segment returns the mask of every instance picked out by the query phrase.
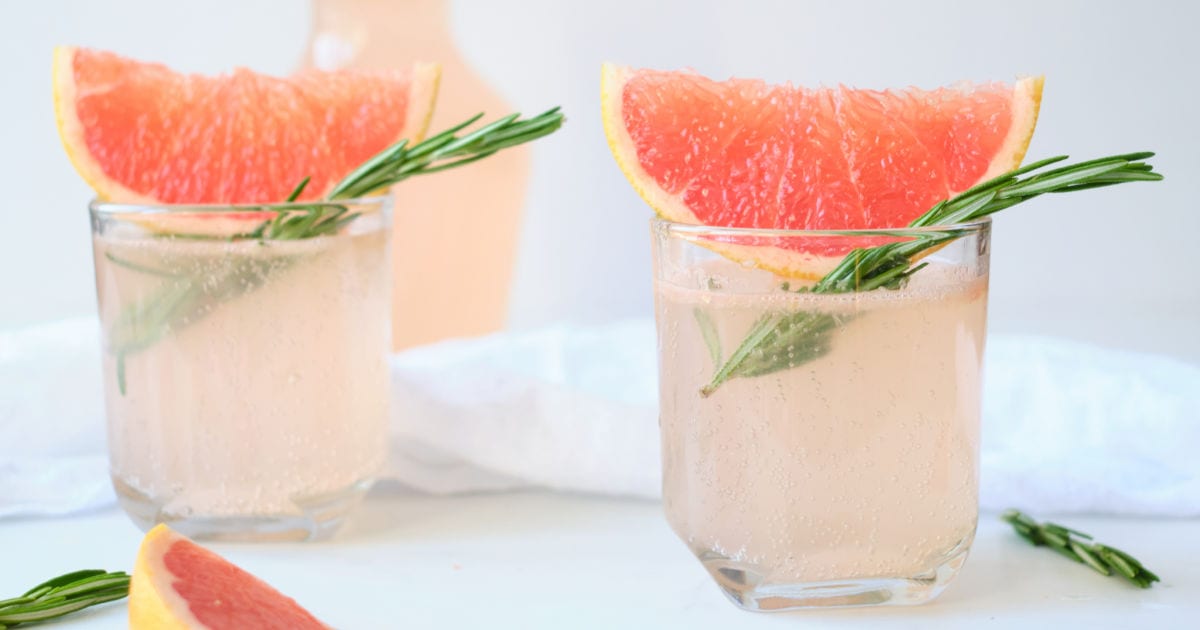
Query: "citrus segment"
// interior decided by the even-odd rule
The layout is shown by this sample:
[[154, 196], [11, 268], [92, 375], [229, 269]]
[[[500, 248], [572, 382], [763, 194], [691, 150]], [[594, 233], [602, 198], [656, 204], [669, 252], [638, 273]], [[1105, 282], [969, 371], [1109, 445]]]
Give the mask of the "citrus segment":
[[195, 203], [265, 203], [282, 201], [306, 175], [312, 179], [302, 199], [317, 199], [360, 163], [401, 138], [418, 139], [426, 129], [433, 108], [440, 70], [435, 64], [415, 64], [401, 71], [307, 71], [288, 78], [276, 78], [241, 69], [219, 77], [177, 73], [162, 65], [131, 60], [109, 52], [65, 47], [55, 50], [53, 78], [58, 130], [73, 165], [103, 200], [126, 202]]
[[[640, 70], [605, 64], [602, 79], [602, 115], [610, 148], [627, 178], [659, 215], [672, 221], [726, 227], [792, 230], [888, 229], [904, 227], [937, 202], [1020, 164], [1036, 123], [1042, 85], [1040, 77], [1005, 83], [967, 84], [927, 91], [914, 88], [880, 91], [842, 87], [814, 89], [742, 79], [714, 81], [693, 72]], [[820, 259], [846, 253], [845, 239], [775, 239], [784, 246], [756, 250], [725, 247], [722, 252], [792, 276], [812, 276], [829, 263]]]
[[213, 629], [253, 628], [262, 630], [285, 629], [324, 629], [328, 628], [295, 602], [264, 582], [217, 555], [160, 524], [147, 533], [140, 548], [130, 586], [129, 607], [129, 626], [134, 629]]

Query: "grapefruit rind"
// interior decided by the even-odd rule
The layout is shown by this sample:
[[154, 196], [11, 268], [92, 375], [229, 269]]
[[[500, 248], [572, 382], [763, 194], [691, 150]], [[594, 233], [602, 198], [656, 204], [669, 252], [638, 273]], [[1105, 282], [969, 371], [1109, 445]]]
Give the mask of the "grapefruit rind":
[[82, 178], [101, 200], [118, 199], [130, 204], [154, 204], [154, 199], [131, 190], [108, 177], [99, 163], [87, 149], [83, 125], [74, 106], [77, 95], [74, 69], [75, 47], [60, 46], [54, 49], [52, 74], [53, 80], [53, 96], [56, 120], [60, 140], [71, 164]]
[[[74, 64], [77, 47], [59, 46], [54, 49], [52, 69], [53, 95], [56, 121], [60, 140], [71, 164], [101, 201], [116, 199], [129, 204], [160, 204], [159, 200], [131, 189], [107, 175], [101, 165], [88, 150], [84, 127], [74, 106], [78, 95]], [[438, 63], [413, 63], [408, 105], [403, 129], [388, 145], [408, 137], [413, 144], [422, 141], [431, 122], [440, 86], [441, 68]], [[267, 203], [284, 201], [280, 200], [245, 200], [249, 203]]]
[[[608, 145], [620, 169], [635, 190], [659, 217], [676, 223], [702, 224], [695, 214], [676, 196], [666, 191], [646, 173], [638, 162], [635, 143], [623, 121], [622, 110], [623, 87], [634, 71], [630, 68], [605, 62], [602, 67], [601, 94], [602, 119]], [[749, 246], [715, 242], [699, 236], [694, 236], [687, 239], [742, 264], [750, 264], [788, 278], [815, 281], [836, 266], [838, 258], [799, 253], [772, 246]]]
[[[680, 197], [665, 190], [643, 169], [638, 160], [635, 143], [623, 120], [623, 89], [635, 69], [606, 62], [602, 67], [601, 86], [601, 106], [603, 126], [609, 147], [619, 168], [635, 190], [659, 217], [676, 223], [695, 224], [702, 223]], [[738, 263], [754, 266], [791, 279], [814, 281], [820, 279], [840, 262], [842, 256], [823, 256], [771, 246], [727, 244], [696, 236], [688, 239]], [[1013, 98], [1014, 105], [1012, 125], [980, 181], [985, 181], [1018, 167], [1023, 159], [1033, 134], [1039, 114], [1044, 76], [1020, 78], [1014, 85]]]
[[[139, 550], [131, 580], [128, 606], [129, 628], [160, 630], [242, 627], [267, 628], [329, 628], [300, 605], [265, 582], [176, 532], [164, 524], [158, 524], [147, 533]], [[170, 562], [170, 554], [175, 554], [175, 562]]]
[[1032, 77], [1022, 77], [1014, 83], [1012, 123], [1008, 133], [984, 175], [979, 178], [979, 182], [986, 181], [1019, 167], [1024, 159], [1033, 136], [1039, 116], [1045, 76], [1040, 75]]
[[163, 588], [170, 588], [171, 576], [163, 562], [163, 557], [170, 545], [183, 538], [164, 525], [160, 524], [149, 531], [144, 538], [138, 553], [130, 585], [130, 591], [128, 603], [129, 627], [135, 629], [185, 630], [203, 626], [176, 595], [159, 592]]
[[[405, 125], [401, 135], [395, 141], [407, 135], [413, 144], [422, 141], [431, 123], [438, 94], [440, 90], [441, 69], [440, 64], [420, 62], [413, 65], [412, 89], [410, 93], [410, 104], [407, 111]], [[419, 103], [422, 107], [415, 107]]]
[[633, 74], [632, 68], [606, 63], [602, 65], [601, 94], [602, 121], [608, 145], [620, 169], [635, 190], [652, 209], [662, 218], [679, 223], [696, 224], [701, 223], [692, 211], [675, 196], [665, 190], [646, 173], [637, 160], [636, 145], [623, 120], [623, 88]]

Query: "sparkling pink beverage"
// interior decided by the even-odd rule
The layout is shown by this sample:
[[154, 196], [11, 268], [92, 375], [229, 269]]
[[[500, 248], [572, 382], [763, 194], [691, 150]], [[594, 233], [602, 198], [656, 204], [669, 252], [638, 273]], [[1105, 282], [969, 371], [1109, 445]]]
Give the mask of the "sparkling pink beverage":
[[261, 218], [173, 209], [157, 214], [145, 208], [93, 205], [94, 245], [99, 311], [105, 342], [104, 365], [111, 477], [123, 507], [144, 529], [162, 521], [191, 536], [239, 539], [308, 539], [328, 535], [358, 500], [385, 461], [387, 437], [390, 287], [387, 209], [379, 202], [356, 205], [362, 214], [339, 233], [297, 240], [259, 240], [236, 236]]
[[[656, 300], [659, 337], [665, 509], [672, 526], [734, 602], [751, 609], [923, 602], [939, 593], [964, 561], [975, 531], [978, 503], [978, 464], [981, 364], [986, 323], [987, 269], [987, 225], [978, 226], [925, 260], [930, 263], [900, 288], [826, 295], [803, 291], [807, 284], [720, 257], [669, 223], [656, 223]], [[793, 354], [781, 370], [727, 379], [712, 389], [713, 375], [764, 318], [796, 313], [829, 316], [818, 351], [808, 351], [803, 338], [783, 351]]]

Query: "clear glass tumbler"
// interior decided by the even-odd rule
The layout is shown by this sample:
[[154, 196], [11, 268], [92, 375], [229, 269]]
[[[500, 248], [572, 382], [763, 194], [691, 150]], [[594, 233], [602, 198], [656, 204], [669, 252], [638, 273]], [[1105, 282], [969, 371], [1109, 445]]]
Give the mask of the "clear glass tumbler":
[[163, 522], [192, 537], [243, 540], [291, 540], [325, 538], [362, 497], [385, 460], [389, 401], [387, 357], [390, 346], [390, 200], [375, 198], [329, 203], [253, 206], [165, 206], [94, 203], [90, 204], [98, 301], [104, 346], [103, 361], [111, 477], [122, 507], [143, 530]]
[[[652, 224], [659, 359], [665, 512], [672, 527], [735, 604], [753, 610], [927, 602], [941, 592], [965, 561], [977, 524], [981, 365], [985, 337], [990, 223], [879, 232], [816, 232], [710, 228], [656, 220]], [[869, 253], [882, 245], [920, 254], [910, 257]], [[843, 280], [837, 291], [816, 281], [831, 274]]]

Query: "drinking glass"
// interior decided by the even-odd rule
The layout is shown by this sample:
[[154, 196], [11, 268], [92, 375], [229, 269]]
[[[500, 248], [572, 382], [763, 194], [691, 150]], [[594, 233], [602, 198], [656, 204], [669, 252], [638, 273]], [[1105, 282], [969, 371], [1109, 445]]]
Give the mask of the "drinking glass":
[[[655, 220], [652, 225], [665, 511], [670, 524], [732, 601], [748, 610], [776, 610], [810, 607], [922, 603], [941, 592], [965, 562], [977, 524], [981, 370], [986, 321], [989, 222], [909, 230], [822, 232], [714, 228]], [[931, 244], [911, 259], [913, 273], [882, 283], [849, 273], [853, 290], [827, 292], [815, 282], [846, 257], [865, 262], [871, 247], [919, 242]]]
[[385, 459], [389, 402], [387, 356], [390, 345], [390, 201], [382, 197], [341, 202], [246, 206], [131, 205], [94, 202], [90, 205], [98, 302], [104, 348], [103, 367], [111, 478], [122, 507], [143, 530], [162, 522], [191, 537], [243, 540], [317, 539], [330, 535], [364, 493]]

